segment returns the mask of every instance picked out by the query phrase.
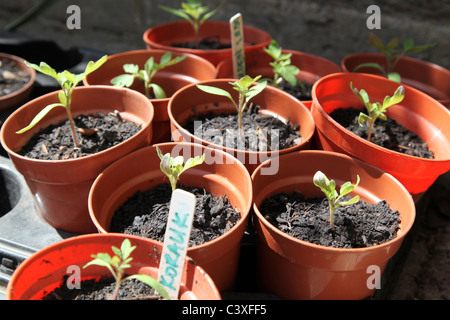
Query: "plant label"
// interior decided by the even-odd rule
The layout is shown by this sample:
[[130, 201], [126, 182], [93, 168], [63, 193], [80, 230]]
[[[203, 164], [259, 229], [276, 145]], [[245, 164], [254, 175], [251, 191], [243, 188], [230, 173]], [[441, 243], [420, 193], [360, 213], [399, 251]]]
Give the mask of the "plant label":
[[239, 13], [235, 15], [230, 19], [230, 28], [232, 47], [233, 74], [234, 78], [239, 79], [245, 76], [246, 71], [245, 68], [244, 38], [243, 28], [243, 24], [242, 15]]
[[191, 231], [196, 202], [195, 195], [180, 189], [176, 189], [172, 194], [167, 224], [159, 269], [158, 280], [165, 288], [171, 299], [177, 299], [187, 250]]

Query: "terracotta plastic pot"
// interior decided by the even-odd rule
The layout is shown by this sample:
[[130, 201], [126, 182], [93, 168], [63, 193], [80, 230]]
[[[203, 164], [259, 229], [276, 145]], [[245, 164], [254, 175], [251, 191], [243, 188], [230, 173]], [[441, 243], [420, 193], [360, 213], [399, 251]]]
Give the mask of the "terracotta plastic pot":
[[29, 97], [32, 91], [36, 78], [36, 71], [24, 63], [24, 59], [16, 56], [4, 53], [0, 53], [0, 59], [6, 59], [10, 60], [14, 62], [15, 66], [26, 72], [30, 77], [29, 82], [23, 87], [19, 90], [12, 93], [4, 96], [0, 96], [0, 111], [8, 110], [8, 109], [19, 106], [23, 102]]
[[391, 174], [399, 180], [417, 200], [440, 175], [450, 170], [450, 112], [441, 104], [427, 95], [405, 84], [405, 98], [401, 103], [388, 109], [386, 115], [420, 136], [434, 153], [435, 159], [425, 159], [411, 156], [380, 147], [360, 137], [346, 129], [328, 115], [335, 109], [353, 107], [365, 109], [358, 97], [353, 93], [350, 87], [350, 81], [357, 89], [364, 89], [368, 92], [371, 101], [382, 101], [386, 95], [392, 95], [400, 84], [382, 77], [361, 73], [341, 73], [327, 76], [317, 81], [313, 89], [313, 95], [312, 114], [316, 124], [319, 143], [322, 149], [345, 153], [375, 166]]
[[[339, 66], [333, 62], [321, 57], [297, 51], [289, 50], [282, 50], [283, 54], [291, 53], [291, 64], [299, 68], [300, 71], [296, 78], [302, 82], [312, 85], [317, 80], [326, 75], [334, 73], [341, 72], [341, 70]], [[273, 78], [273, 68], [269, 65], [274, 59], [264, 51], [258, 51], [256, 52], [249, 52], [245, 54], [246, 70], [246, 74], [255, 77], [259, 75], [266, 77]], [[233, 71], [233, 63], [232, 58], [227, 58], [219, 63], [217, 66], [217, 78], [234, 78]], [[310, 105], [311, 100], [303, 101], [306, 106]]]
[[[241, 238], [243, 237], [252, 203], [252, 188], [250, 175], [242, 164], [231, 156], [219, 150], [207, 149], [203, 146], [185, 143], [166, 143], [158, 145], [163, 153], [170, 152], [174, 156], [183, 155], [186, 159], [205, 153], [205, 163], [183, 172], [179, 181], [182, 185], [203, 187], [208, 192], [216, 196], [226, 195], [230, 202], [241, 214], [241, 219], [233, 228], [223, 235], [213, 240], [203, 244], [188, 248], [188, 255], [209, 274], [220, 291], [227, 291], [233, 287], [237, 273]], [[91, 217], [99, 232], [107, 234], [114, 213], [126, 200], [139, 190], [148, 190], [162, 183], [168, 183], [167, 177], [161, 172], [159, 165], [160, 161], [156, 151], [156, 147], [152, 145], [132, 153], [112, 164], [101, 173], [93, 184], [89, 197], [89, 208]]]
[[[188, 84], [194, 83], [202, 80], [215, 79], [217, 72], [214, 66], [208, 61], [195, 55], [180, 53], [174, 53], [172, 57], [181, 56], [187, 56], [184, 60], [174, 65], [167, 67], [155, 74], [154, 83], [159, 84], [165, 91], [167, 98], [155, 99], [151, 99], [155, 112], [153, 122], [153, 133], [152, 144], [163, 142], [170, 142], [170, 123], [167, 111], [168, 102], [170, 97], [178, 90]], [[144, 69], [145, 62], [151, 57], [154, 57], [155, 62], [159, 62], [161, 58], [167, 51], [159, 50], [136, 50], [116, 54], [108, 56], [108, 60], [98, 69], [87, 76], [84, 80], [84, 85], [112, 85], [111, 80], [117, 76], [125, 73], [123, 69], [123, 64], [137, 64], [140, 68], [140, 70]], [[130, 88], [144, 94], [145, 92], [143, 82], [136, 79]]]
[[[372, 295], [375, 291], [373, 278], [369, 279], [373, 274], [372, 267], [378, 268], [381, 276], [389, 259], [397, 252], [405, 236], [412, 227], [415, 217], [415, 207], [412, 198], [408, 192], [395, 178], [379, 169], [343, 154], [318, 150], [305, 150], [280, 156], [280, 169], [274, 176], [262, 175], [261, 169], [270, 165], [271, 158], [258, 167], [252, 175], [254, 190], [254, 223], [258, 238], [258, 258], [259, 282], [265, 290], [285, 299], [363, 299]], [[339, 186], [348, 181], [356, 181], [356, 175], [361, 176], [360, 184], [353, 192], [369, 203], [375, 203], [381, 200], [388, 201], [390, 208], [399, 211], [401, 218], [400, 229], [396, 238], [385, 243], [373, 247], [349, 249], [321, 246], [297, 239], [281, 231], [266, 220], [258, 209], [266, 197], [282, 192], [290, 193], [296, 189], [307, 197], [324, 195], [313, 183], [313, 176], [319, 170], [323, 171], [329, 178], [334, 179]]]
[[[21, 263], [12, 276], [7, 287], [6, 300], [40, 300], [48, 293], [61, 286], [64, 276], [72, 276], [76, 266], [80, 272], [80, 281], [91, 279], [98, 279], [102, 277], [111, 276], [110, 272], [106, 267], [92, 266], [85, 269], [82, 267], [92, 260], [91, 255], [103, 252], [113, 255], [111, 246], [120, 247], [124, 239], [128, 239], [136, 248], [131, 255], [133, 259], [130, 263], [131, 267], [127, 271], [131, 274], [142, 273], [157, 278], [161, 251], [162, 251], [162, 243], [129, 235], [117, 234], [92, 234], [78, 236], [61, 241], [40, 250]], [[184, 300], [198, 299], [205, 300], [217, 300], [221, 299], [220, 295], [211, 278], [205, 273], [201, 267], [195, 265], [191, 259], [186, 257], [184, 270], [181, 282], [179, 299]], [[68, 272], [68, 267], [72, 268]]]
[[41, 109], [58, 100], [57, 96], [58, 92], [53, 92], [34, 99], [15, 111], [4, 123], [1, 132], [1, 142], [4, 148], [8, 153], [16, 169], [23, 175], [32, 194], [37, 208], [40, 214], [45, 221], [55, 228], [74, 233], [82, 233], [95, 232], [96, 229], [89, 217], [88, 202], [88, 196], [91, 185], [100, 172], [111, 163], [136, 149], [149, 145], [151, 140], [152, 132], [153, 107], [150, 101], [143, 95], [135, 91], [125, 88], [116, 88], [109, 86], [97, 86], [95, 87], [79, 87], [74, 89], [72, 100], [72, 111], [73, 117], [83, 114], [99, 112], [106, 114], [115, 110], [119, 111], [123, 119], [141, 124], [142, 128], [138, 133], [129, 139], [113, 147], [96, 154], [76, 159], [62, 160], [37, 160], [22, 156], [17, 153], [39, 129], [58, 123], [67, 119], [66, 111], [62, 108], [55, 108], [32, 129], [20, 135], [15, 132], [26, 126]]
[[[447, 84], [450, 83], [450, 71], [438, 65], [426, 61], [404, 56], [399, 61], [394, 69], [397, 72], [401, 75], [402, 83], [418, 89], [434, 98], [450, 109], [450, 86]], [[351, 72], [354, 68], [363, 63], [371, 62], [376, 63], [386, 69], [386, 61], [384, 55], [380, 53], [360, 53], [346, 56], [341, 60], [341, 67], [344, 72]], [[381, 72], [374, 68], [369, 68], [362, 68], [357, 72], [369, 73], [382, 76]]]
[[[261, 107], [260, 112], [273, 115], [287, 122], [300, 125], [300, 130], [303, 140], [298, 145], [277, 151], [265, 151], [261, 152], [233, 149], [209, 142], [201, 137], [197, 137], [182, 127], [195, 114], [205, 114], [211, 112], [216, 114], [237, 112], [235, 107], [227, 97], [216, 96], [202, 91], [194, 84], [185, 87], [177, 92], [170, 100], [168, 110], [171, 123], [172, 137], [173, 141], [184, 141], [197, 143], [227, 152], [234, 156], [243, 163], [251, 174], [256, 167], [265, 160], [270, 157], [276, 157], [281, 154], [288, 153], [296, 150], [309, 148], [315, 129], [315, 125], [310, 112], [300, 101], [289, 94], [279, 89], [269, 86], [251, 100], [250, 102]], [[238, 92], [232, 88], [229, 82], [234, 82], [234, 79], [215, 79], [217, 80], [203, 81], [199, 84], [214, 86], [229, 91], [235, 100], [237, 101]]]
[[[143, 39], [149, 49], [159, 49], [177, 52], [181, 52], [194, 54], [204, 58], [212, 63], [216, 65], [222, 60], [231, 56], [232, 52], [231, 48], [211, 50], [191, 49], [173, 46], [176, 43], [194, 42], [195, 38], [193, 29], [191, 25], [188, 21], [177, 21], [158, 25], [145, 31]], [[225, 21], [205, 21], [200, 29], [199, 34], [199, 39], [210, 38], [218, 38], [222, 44], [231, 45], [230, 24]], [[256, 28], [244, 25], [243, 29], [244, 35], [245, 47], [244, 48], [245, 52], [256, 51], [261, 50], [271, 42], [271, 36], [265, 32]]]

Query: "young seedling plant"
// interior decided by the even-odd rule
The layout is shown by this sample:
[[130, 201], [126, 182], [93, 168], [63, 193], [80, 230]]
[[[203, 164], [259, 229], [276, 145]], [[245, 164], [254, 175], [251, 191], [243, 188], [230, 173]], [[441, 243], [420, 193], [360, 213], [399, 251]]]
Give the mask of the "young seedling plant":
[[382, 52], [384, 54], [386, 61], [386, 70], [380, 65], [376, 63], [364, 63], [359, 65], [353, 69], [353, 72], [357, 72], [360, 68], [367, 67], [375, 68], [382, 72], [385, 77], [393, 81], [400, 83], [401, 81], [401, 75], [398, 73], [393, 71], [401, 57], [407, 54], [411, 53], [415, 53], [422, 52], [431, 47], [437, 45], [434, 43], [416, 46], [413, 39], [408, 39], [402, 43], [402, 48], [398, 49], [399, 41], [397, 38], [392, 39], [390, 42], [385, 45], [379, 37], [372, 33], [369, 36], [368, 44]]
[[300, 86], [303, 91], [305, 90], [304, 86], [296, 77], [301, 70], [297, 67], [291, 64], [291, 59], [292, 53], [282, 53], [282, 49], [275, 40], [272, 40], [268, 47], [264, 48], [265, 52], [271, 56], [275, 60], [269, 64], [272, 66], [274, 75], [273, 79], [269, 80], [270, 84], [275, 87], [279, 87], [279, 85], [283, 80], [287, 82], [292, 86]]
[[59, 73], [57, 72], [45, 62], [41, 62], [39, 66], [25, 61], [26, 64], [36, 70], [53, 78], [58, 82], [62, 89], [58, 94], [59, 102], [51, 104], [42, 109], [33, 119], [28, 126], [27, 126], [15, 133], [21, 134], [31, 129], [53, 109], [57, 107], [63, 107], [66, 111], [70, 123], [74, 145], [77, 149], [79, 145], [77, 138], [71, 110], [72, 95], [75, 87], [90, 73], [96, 70], [107, 60], [107, 56], [105, 55], [96, 62], [90, 61], [87, 65], [84, 72], [79, 74], [74, 74], [66, 70]]
[[134, 64], [124, 64], [123, 68], [126, 73], [118, 76], [112, 79], [111, 82], [114, 86], [121, 87], [131, 87], [135, 80], [136, 79], [144, 82], [145, 94], [150, 100], [151, 97], [150, 90], [152, 90], [153, 94], [156, 99], [163, 99], [168, 97], [162, 87], [154, 83], [152, 83], [153, 79], [157, 72], [167, 67], [180, 62], [186, 58], [186, 56], [178, 56], [172, 59], [172, 55], [171, 52], [166, 52], [161, 58], [159, 63], [154, 62], [154, 57], [150, 57], [146, 62], [143, 70], [140, 70], [138, 65]]
[[353, 83], [350, 83], [351, 89], [359, 98], [364, 104], [368, 113], [369, 114], [360, 113], [358, 120], [359, 125], [362, 126], [366, 120], [369, 124], [369, 128], [367, 140], [370, 141], [374, 123], [379, 118], [383, 120], [387, 120], [385, 113], [388, 108], [393, 105], [400, 103], [404, 99], [405, 93], [403, 86], [399, 86], [392, 97], [386, 96], [382, 104], [378, 102], [372, 103], [370, 102], [369, 97], [367, 93], [364, 89], [359, 90], [353, 87]]
[[233, 89], [239, 92], [238, 102], [235, 102], [233, 98], [229, 92], [225, 90], [218, 88], [210, 86], [204, 85], [197, 85], [198, 88], [203, 91], [212, 94], [227, 97], [232, 102], [236, 109], [238, 114], [238, 122], [239, 132], [241, 140], [243, 136], [242, 127], [242, 115], [249, 101], [254, 97], [264, 90], [267, 84], [267, 80], [252, 86], [252, 84], [258, 81], [262, 76], [258, 76], [252, 79], [248, 74], [237, 81], [233, 82], [228, 82], [232, 85]]
[[157, 152], [161, 161], [160, 166], [161, 171], [169, 178], [170, 185], [171, 183], [172, 192], [175, 191], [177, 183], [181, 174], [185, 171], [191, 168], [203, 163], [205, 158], [205, 153], [201, 157], [197, 156], [193, 158], [189, 158], [183, 165], [184, 160], [183, 156], [178, 156], [173, 158], [170, 153], [163, 154], [159, 147], [156, 147]]
[[136, 279], [148, 285], [158, 292], [162, 298], [169, 300], [170, 298], [163, 285], [151, 276], [143, 274], [135, 274], [124, 277], [126, 270], [131, 267], [130, 263], [133, 259], [130, 254], [136, 249], [136, 246], [131, 246], [131, 243], [129, 239], [124, 239], [120, 249], [112, 245], [113, 256], [107, 253], [99, 253], [91, 255], [93, 259], [82, 268], [86, 268], [92, 265], [96, 265], [106, 267], [112, 274], [116, 282], [112, 297], [112, 300], [116, 300], [121, 284], [125, 281], [131, 279]]
[[210, 18], [219, 11], [226, 1], [227, 0], [222, 0], [218, 7], [213, 10], [208, 12], [209, 8], [208, 6], [203, 6], [201, 0], [186, 0], [188, 1], [181, 4], [181, 8], [177, 9], [171, 8], [160, 4], [160, 8], [170, 13], [180, 17], [188, 21], [192, 26], [194, 30], [195, 36], [195, 48], [199, 48], [199, 32], [200, 28], [206, 20]]
[[342, 201], [342, 198], [353, 191], [358, 185], [360, 180], [359, 175], [357, 175], [357, 181], [355, 185], [352, 185], [349, 181], [344, 183], [341, 187], [339, 193], [336, 190], [336, 184], [335, 180], [329, 180], [325, 174], [321, 171], [317, 171], [313, 178], [313, 183], [322, 190], [328, 200], [329, 205], [330, 223], [331, 230], [335, 231], [334, 230], [334, 213], [336, 209], [340, 206], [348, 205], [356, 203], [360, 200], [358, 195], [346, 201]]

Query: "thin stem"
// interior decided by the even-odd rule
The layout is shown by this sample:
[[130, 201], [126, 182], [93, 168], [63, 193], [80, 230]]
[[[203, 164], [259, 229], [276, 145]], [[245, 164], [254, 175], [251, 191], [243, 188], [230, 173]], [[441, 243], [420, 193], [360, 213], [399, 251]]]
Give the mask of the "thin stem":
[[334, 231], [334, 212], [335, 208], [332, 202], [329, 203], [330, 213], [330, 222], [331, 230]]
[[73, 138], [74, 144], [76, 148], [79, 148], [79, 143], [77, 139], [75, 127], [73, 119], [71, 112], [71, 95], [70, 93], [66, 95], [67, 100], [67, 104], [65, 108], [67, 113], [68, 118], [69, 120]]

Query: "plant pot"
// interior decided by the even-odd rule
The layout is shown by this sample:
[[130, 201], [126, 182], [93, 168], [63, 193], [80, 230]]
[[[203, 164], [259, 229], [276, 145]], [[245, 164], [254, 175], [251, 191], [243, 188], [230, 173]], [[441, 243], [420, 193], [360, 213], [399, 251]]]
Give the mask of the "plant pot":
[[[91, 234], [78, 236], [61, 241], [39, 250], [20, 264], [13, 274], [7, 286], [6, 300], [40, 300], [46, 295], [63, 284], [63, 277], [67, 275], [72, 277], [73, 271], [68, 271], [68, 267], [79, 268], [81, 281], [89, 279], [98, 279], [111, 276], [110, 272], [106, 267], [92, 266], [83, 270], [83, 266], [93, 259], [90, 255], [102, 252], [113, 254], [111, 247], [114, 246], [119, 248], [126, 237], [136, 248], [131, 255], [133, 259], [130, 263], [131, 267], [127, 270], [130, 274], [141, 273], [157, 278], [159, 265], [159, 259], [162, 249], [162, 243], [129, 235], [117, 234]], [[192, 260], [186, 257], [180, 289], [179, 299], [183, 300], [194, 299], [217, 300], [221, 299], [220, 295], [212, 280], [200, 267], [195, 265]]]
[[[372, 295], [375, 289], [367, 285], [368, 279], [372, 274], [368, 268], [374, 265], [380, 269], [380, 277], [388, 261], [398, 250], [405, 236], [412, 226], [415, 218], [415, 206], [410, 194], [395, 178], [379, 169], [346, 155], [318, 150], [305, 150], [280, 156], [280, 169], [275, 176], [261, 175], [261, 169], [270, 165], [271, 158], [258, 167], [252, 175], [254, 190], [254, 224], [258, 237], [258, 257], [259, 279], [264, 289], [284, 299], [363, 299]], [[360, 185], [353, 191], [368, 203], [375, 203], [381, 200], [386, 200], [392, 210], [398, 210], [401, 216], [400, 228], [396, 238], [385, 243], [370, 247], [349, 249], [328, 247], [303, 241], [286, 234], [267, 221], [259, 211], [259, 207], [264, 200], [274, 194], [282, 192], [288, 193], [297, 190], [307, 197], [324, 196], [320, 189], [313, 184], [313, 176], [320, 169], [331, 179], [335, 179], [337, 186], [347, 181], [356, 181], [356, 175], [361, 176]]]
[[[194, 83], [202, 80], [215, 79], [217, 72], [214, 65], [207, 61], [194, 55], [179, 53], [174, 53], [173, 57], [186, 55], [186, 59], [174, 65], [167, 67], [155, 74], [154, 83], [159, 84], [165, 91], [167, 98], [157, 99], [151, 99], [155, 112], [153, 122], [153, 133], [152, 144], [163, 142], [170, 142], [170, 124], [167, 109], [169, 98], [178, 90], [188, 84]], [[97, 70], [87, 75], [83, 82], [85, 86], [94, 85], [112, 85], [111, 80], [117, 76], [124, 74], [123, 65], [128, 63], [137, 64], [142, 71], [145, 63], [150, 57], [154, 57], [155, 61], [159, 62], [161, 58], [166, 52], [162, 50], [136, 50], [116, 54], [108, 56], [108, 60]], [[130, 88], [144, 94], [145, 92], [143, 82], [136, 79]]]
[[[341, 72], [340, 67], [333, 62], [318, 56], [313, 55], [297, 51], [289, 50], [282, 50], [283, 54], [291, 53], [291, 64], [301, 69], [297, 77], [299, 81], [312, 86], [317, 80], [326, 75], [334, 73]], [[249, 76], [254, 77], [261, 75], [272, 79], [274, 75], [272, 66], [269, 65], [273, 60], [271, 56], [264, 51], [259, 51], [255, 52], [249, 52], [245, 54], [246, 72]], [[217, 66], [217, 78], [234, 78], [233, 71], [233, 63], [232, 58], [228, 58], [221, 61]], [[307, 107], [310, 106], [312, 99], [301, 100]]]
[[[450, 109], [450, 86], [447, 85], [450, 81], [450, 71], [438, 65], [422, 60], [404, 56], [399, 61], [394, 69], [394, 71], [399, 73], [402, 79], [402, 83], [415, 88], [429, 95]], [[359, 53], [345, 56], [341, 62], [341, 67], [344, 72], [350, 72], [356, 67], [361, 64], [370, 62], [378, 64], [386, 69], [386, 61], [383, 53]], [[381, 72], [374, 68], [370, 68], [364, 67], [357, 72], [368, 73], [382, 76]]]
[[[172, 46], [176, 43], [183, 43], [195, 41], [194, 31], [191, 25], [188, 21], [176, 21], [155, 26], [145, 31], [143, 39], [146, 44], [148, 49], [160, 49], [174, 52], [195, 54], [207, 60], [216, 65], [222, 60], [232, 56], [231, 44], [230, 25], [228, 22], [216, 21], [205, 21], [199, 31], [199, 39], [210, 38], [218, 38], [222, 44], [230, 45], [230, 48], [210, 50], [192, 49]], [[244, 50], [246, 52], [261, 50], [271, 42], [271, 36], [265, 32], [256, 28], [244, 25], [243, 28], [245, 45]]]
[[96, 229], [89, 217], [88, 202], [88, 196], [91, 185], [97, 176], [106, 166], [134, 150], [150, 144], [152, 133], [153, 106], [145, 96], [135, 91], [124, 88], [116, 88], [108, 86], [74, 88], [72, 100], [72, 111], [73, 117], [83, 114], [99, 112], [106, 114], [115, 110], [119, 111], [123, 119], [143, 125], [141, 130], [131, 138], [109, 149], [82, 158], [65, 160], [38, 160], [22, 156], [17, 153], [40, 128], [45, 128], [51, 124], [55, 124], [67, 119], [66, 111], [62, 108], [55, 108], [37, 125], [32, 129], [20, 135], [15, 132], [26, 126], [41, 109], [58, 100], [57, 96], [58, 92], [53, 92], [34, 99], [15, 111], [4, 123], [1, 132], [1, 143], [9, 155], [16, 169], [23, 175], [32, 194], [37, 208], [43, 219], [55, 228], [74, 233], [84, 233], [95, 232]]
[[[219, 150], [207, 149], [200, 144], [172, 143], [157, 144], [163, 153], [171, 152], [172, 156], [183, 155], [185, 159], [206, 153], [205, 162], [184, 172], [180, 177], [179, 183], [188, 186], [201, 186], [208, 192], [216, 196], [226, 195], [230, 202], [241, 214], [241, 218], [238, 223], [227, 232], [221, 236], [205, 243], [188, 248], [187, 254], [211, 276], [220, 291], [225, 291], [230, 289], [234, 286], [237, 270], [240, 248], [240, 241], [244, 234], [252, 201], [252, 189], [250, 176], [243, 165], [231, 156]], [[89, 209], [92, 220], [100, 233], [108, 233], [112, 218], [117, 208], [121, 205], [138, 190], [148, 190], [160, 184], [169, 181], [159, 168], [160, 160], [157, 154], [155, 145], [153, 145], [136, 151], [117, 161], [104, 170], [93, 184], [89, 197]]]
[[439, 176], [450, 169], [450, 112], [438, 102], [420, 91], [405, 85], [405, 97], [401, 103], [388, 109], [386, 115], [421, 137], [428, 145], [430, 150], [434, 151], [434, 159], [425, 159], [408, 155], [380, 147], [349, 131], [332, 119], [329, 114], [334, 110], [340, 107], [344, 108], [353, 107], [364, 109], [362, 103], [350, 88], [350, 81], [357, 89], [365, 89], [368, 93], [371, 101], [382, 101], [386, 95], [392, 95], [400, 84], [378, 76], [360, 73], [341, 73], [327, 76], [316, 82], [313, 89], [313, 96], [312, 113], [317, 129], [318, 144], [325, 150], [345, 153], [377, 167], [391, 174], [400, 181], [413, 196], [417, 200]]
[[[212, 111], [215, 114], [236, 112], [235, 107], [228, 98], [214, 95], [204, 92], [199, 89], [194, 84], [185, 87], [173, 95], [169, 103], [168, 112], [171, 123], [172, 137], [173, 141], [184, 141], [197, 143], [227, 152], [234, 156], [243, 163], [251, 174], [256, 167], [270, 156], [275, 158], [279, 155], [297, 150], [309, 148], [315, 129], [315, 124], [308, 109], [300, 101], [289, 94], [274, 87], [268, 86], [250, 101], [252, 104], [261, 106], [260, 112], [272, 115], [292, 124], [299, 124], [302, 137], [302, 142], [294, 146], [276, 151], [252, 151], [235, 149], [212, 143], [200, 137], [195, 136], [183, 127], [194, 114], [205, 114]], [[199, 84], [213, 86], [229, 91], [233, 98], [237, 101], [238, 92], [228, 83], [236, 80], [230, 79], [217, 79], [213, 80], [200, 82]]]
[[23, 59], [19, 57], [12, 55], [4, 53], [0, 53], [0, 59], [7, 59], [12, 61], [16, 67], [26, 72], [30, 76], [30, 80], [20, 89], [16, 91], [6, 95], [0, 97], [0, 111], [4, 111], [14, 107], [16, 107], [27, 99], [31, 93], [36, 79], [36, 71], [25, 64]]

